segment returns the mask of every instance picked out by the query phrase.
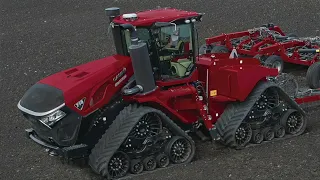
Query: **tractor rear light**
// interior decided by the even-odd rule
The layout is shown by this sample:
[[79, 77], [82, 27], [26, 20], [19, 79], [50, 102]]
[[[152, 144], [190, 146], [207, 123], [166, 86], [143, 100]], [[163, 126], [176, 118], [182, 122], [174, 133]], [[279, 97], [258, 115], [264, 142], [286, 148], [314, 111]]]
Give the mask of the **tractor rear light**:
[[67, 114], [60, 110], [58, 110], [50, 114], [39, 119], [40, 122], [51, 129], [52, 126], [59, 121]]

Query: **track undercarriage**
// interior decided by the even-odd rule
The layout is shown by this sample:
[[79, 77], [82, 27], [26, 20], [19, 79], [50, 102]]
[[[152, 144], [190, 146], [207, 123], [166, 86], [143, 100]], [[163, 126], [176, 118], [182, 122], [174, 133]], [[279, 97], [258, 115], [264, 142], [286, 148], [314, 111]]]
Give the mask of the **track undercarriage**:
[[[190, 162], [195, 153], [195, 146], [193, 140], [186, 132], [181, 129], [161, 111], [148, 107], [132, 105], [125, 108], [106, 132], [93, 150], [89, 162], [90, 166], [98, 173], [106, 177], [117, 178], [122, 177], [128, 174], [139, 174], [148, 171], [166, 167], [170, 164], [180, 164]], [[240, 149], [265, 142], [284, 139], [299, 135], [303, 133], [306, 127], [306, 120], [304, 117], [304, 112], [292, 97], [292, 93], [286, 94], [282, 87], [288, 86], [288, 84], [275, 83], [271, 81], [260, 82], [245, 102], [237, 102], [229, 105], [215, 125], [220, 136], [220, 142], [229, 147]], [[109, 161], [109, 165], [104, 163]]]
[[280, 87], [275, 84], [268, 82], [260, 82], [245, 102], [238, 102], [230, 105], [224, 112], [216, 124], [217, 129], [221, 137], [221, 142], [225, 145], [237, 149], [241, 149], [248, 146], [262, 143], [264, 141], [268, 141], [277, 140], [299, 135], [304, 132], [306, 125], [306, 120], [304, 117], [304, 112], [293, 99], [288, 96]]
[[122, 110], [113, 123], [93, 149], [91, 154], [89, 157], [89, 164], [96, 173], [100, 174], [108, 179], [120, 178], [129, 174], [139, 174], [145, 171], [151, 171], [157, 168], [163, 168], [168, 166], [171, 164], [181, 164], [190, 162], [194, 156], [195, 150], [195, 145], [191, 137], [181, 129], [161, 111], [148, 107], [134, 105], [130, 105]]

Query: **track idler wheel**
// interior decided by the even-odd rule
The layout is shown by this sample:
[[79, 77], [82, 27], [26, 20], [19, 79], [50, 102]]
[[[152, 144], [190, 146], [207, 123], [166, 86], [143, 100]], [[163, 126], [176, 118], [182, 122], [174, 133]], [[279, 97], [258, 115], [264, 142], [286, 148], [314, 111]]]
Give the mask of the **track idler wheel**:
[[135, 174], [139, 174], [143, 172], [143, 169], [144, 167], [142, 163], [139, 159], [135, 159], [131, 161], [130, 170], [131, 173]]
[[150, 156], [146, 157], [143, 161], [143, 165], [146, 171], [151, 171], [155, 169], [157, 165], [156, 160], [153, 156]]
[[293, 109], [290, 109], [282, 116], [281, 121], [281, 125], [284, 126], [285, 130], [286, 133], [289, 134], [293, 135], [302, 134], [304, 131], [306, 127], [306, 120], [301, 113]]
[[263, 140], [264, 138], [260, 130], [253, 130], [251, 141], [252, 143], [256, 144], [260, 144]]
[[156, 160], [158, 167], [163, 168], [168, 166], [170, 162], [169, 157], [165, 154], [160, 154], [156, 156]]
[[179, 136], [174, 136], [168, 143], [166, 146], [165, 151], [167, 155], [168, 153], [169, 158], [174, 164], [178, 164], [186, 162], [194, 153], [190, 141], [183, 137]]
[[265, 141], [272, 141], [270, 140], [274, 139], [275, 135], [274, 131], [269, 127], [267, 127], [263, 129], [262, 132], [263, 136]]
[[242, 123], [236, 131], [235, 134], [235, 141], [237, 144], [238, 149], [242, 147], [245, 147], [250, 141], [252, 137], [252, 129], [250, 124], [248, 123]]
[[120, 178], [125, 176], [128, 172], [130, 168], [130, 160], [129, 156], [125, 153], [121, 151], [117, 151], [112, 157], [109, 162], [108, 169], [109, 174], [113, 177], [111, 178]]
[[280, 125], [276, 125], [273, 129], [275, 137], [276, 138], [281, 138], [285, 136], [285, 131], [284, 127]]

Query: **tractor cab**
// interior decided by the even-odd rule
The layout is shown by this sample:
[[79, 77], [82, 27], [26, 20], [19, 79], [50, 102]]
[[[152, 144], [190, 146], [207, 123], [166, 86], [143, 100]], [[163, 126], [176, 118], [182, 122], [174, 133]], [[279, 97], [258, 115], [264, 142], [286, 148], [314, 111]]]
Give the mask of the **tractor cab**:
[[185, 77], [189, 75], [193, 68], [195, 55], [194, 50], [194, 46], [195, 42], [193, 36], [194, 38], [193, 24], [189, 23], [187, 24], [185, 23], [179, 24], [163, 22], [156, 22], [152, 31], [153, 36], [155, 44], [154, 52], [155, 51], [158, 53], [156, 59], [159, 63], [160, 72], [162, 77], [173, 78], [181, 78]]
[[116, 48], [118, 54], [128, 56], [130, 55], [129, 48], [132, 44], [132, 40], [133, 32], [140, 42], [144, 42], [147, 44], [148, 52], [154, 76], [158, 80], [163, 80], [163, 81], [188, 77], [193, 70], [196, 57], [196, 39], [195, 22], [201, 21], [202, 14], [184, 11], [171, 8], [162, 8], [136, 13], [131, 13], [120, 15], [118, 8], [109, 8], [105, 10], [110, 19], [113, 31], [113, 35]]

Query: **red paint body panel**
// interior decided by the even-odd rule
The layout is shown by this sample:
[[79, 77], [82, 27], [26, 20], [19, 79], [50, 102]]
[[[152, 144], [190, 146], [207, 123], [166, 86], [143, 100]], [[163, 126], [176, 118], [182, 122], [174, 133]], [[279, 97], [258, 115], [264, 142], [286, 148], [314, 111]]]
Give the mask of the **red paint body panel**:
[[[124, 82], [133, 75], [133, 71], [130, 58], [125, 56], [114, 55], [114, 56], [107, 57], [84, 64], [59, 72], [43, 79], [39, 83], [47, 84], [57, 88], [63, 91], [66, 105], [80, 114], [84, 116], [90, 113], [94, 110], [101, 107], [102, 105], [107, 104], [111, 97], [118, 92], [121, 87], [123, 87], [123, 83], [120, 83], [116, 88], [113, 79], [123, 68], [126, 68], [126, 77]], [[80, 111], [74, 107], [75, 103], [82, 99], [82, 98], [86, 98], [86, 100], [82, 111]], [[93, 97], [99, 89], [101, 90], [100, 95], [94, 103], [94, 105], [90, 106], [90, 102]], [[99, 88], [103, 86], [102, 89]]]
[[[218, 95], [222, 95], [217, 97], [219, 100], [216, 101], [221, 101], [221, 99], [235, 100], [244, 101], [248, 95], [252, 90], [255, 86], [258, 81], [263, 80], [268, 76], [277, 76], [278, 74], [277, 70], [261, 66], [259, 61], [254, 58], [243, 58], [229, 59], [224, 56], [228, 55], [224, 53], [218, 53], [214, 54], [215, 58], [211, 58], [209, 54], [200, 56], [197, 63], [201, 68], [201, 73], [206, 73], [206, 70], [209, 69], [209, 90], [217, 90]], [[204, 82], [207, 80], [202, 78], [207, 76], [203, 74], [199, 76], [199, 80]]]
[[196, 12], [179, 10], [180, 9], [168, 8], [161, 8], [159, 9], [150, 10], [148, 11], [136, 12], [138, 19], [133, 21], [128, 21], [124, 19], [120, 16], [116, 17], [113, 21], [114, 23], [123, 24], [129, 23], [133, 25], [134, 26], [150, 26], [154, 23], [159, 21], [160, 22], [169, 22], [182, 18], [187, 18], [194, 17], [200, 15]]
[[154, 107], [159, 108], [165, 112], [176, 118], [186, 124], [190, 124], [198, 120], [199, 115], [197, 106], [195, 106], [195, 102], [196, 90], [193, 86], [189, 85], [182, 85], [184, 86], [173, 87], [166, 90], [160, 90], [160, 87], [155, 91], [149, 94], [145, 95], [124, 96], [124, 99], [128, 101], [133, 101], [144, 104], [147, 104]]
[[[219, 95], [209, 98], [209, 112], [212, 116], [212, 120], [203, 120], [208, 129], [212, 128], [228, 104], [235, 101], [244, 101], [248, 95], [259, 81], [264, 79], [267, 76], [275, 76], [279, 73], [276, 69], [272, 69], [261, 66], [259, 61], [253, 58], [229, 59], [227, 55], [223, 53], [219, 54], [214, 54], [215, 58], [208, 54], [199, 56], [196, 62], [197, 69], [188, 77], [183, 79], [173, 80], [167, 82], [157, 81], [158, 89], [150, 94], [144, 95], [125, 96], [124, 99], [128, 101], [132, 101], [157, 107], [184, 123], [189, 124], [193, 123], [200, 118], [204, 119], [203, 117], [206, 111], [204, 110], [203, 105], [197, 98], [197, 91], [194, 86], [188, 84], [198, 80], [206, 87], [206, 77], [207, 68], [209, 71], [209, 90], [217, 90], [218, 94]], [[176, 87], [166, 88], [174, 85], [181, 85]], [[253, 78], [252, 74], [256, 74]]]

